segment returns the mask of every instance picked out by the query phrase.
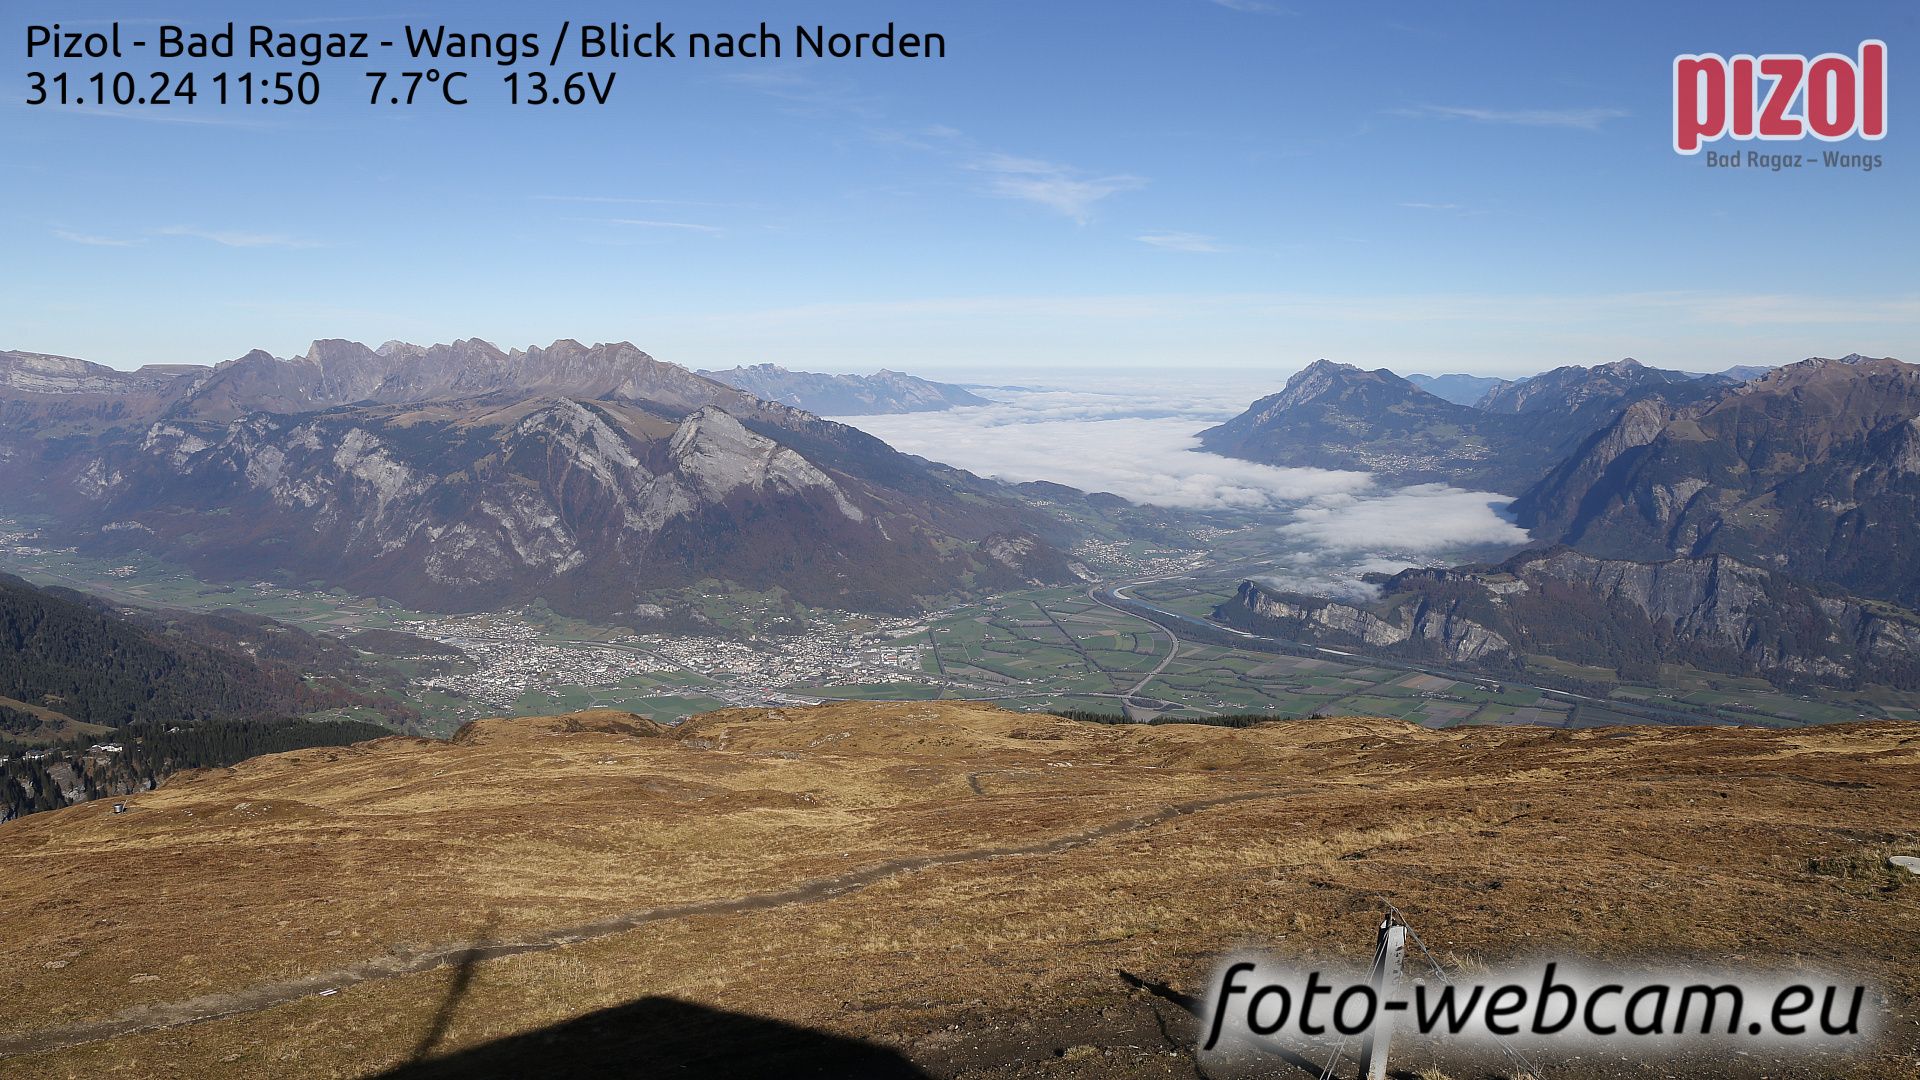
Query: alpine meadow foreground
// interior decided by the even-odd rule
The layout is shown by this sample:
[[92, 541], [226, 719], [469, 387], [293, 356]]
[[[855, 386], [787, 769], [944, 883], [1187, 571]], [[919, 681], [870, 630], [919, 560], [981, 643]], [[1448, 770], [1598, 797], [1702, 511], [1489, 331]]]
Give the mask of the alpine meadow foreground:
[[[1841, 1060], [1757, 1049], [1725, 1059], [1631, 1061], [1579, 1049], [1531, 1054], [1547, 1076], [1911, 1077], [1920, 1066], [1920, 884], [1886, 859], [1920, 852], [1920, 732], [1892, 722], [1812, 729], [1423, 729], [1393, 721], [1353, 718], [1229, 727], [1111, 726], [941, 702], [713, 712], [672, 728], [617, 711], [476, 722], [448, 743], [405, 737], [283, 754], [174, 777], [157, 791], [22, 818], [0, 827], [1, 1076], [877, 1075], [959, 1077], [1187, 1077], [1231, 1074], [1234, 1062], [1195, 1061], [1196, 1002], [1221, 956], [1247, 945], [1305, 964], [1363, 965], [1387, 902], [1400, 909], [1444, 965], [1468, 973], [1510, 957], [1553, 956], [1604, 963], [1834, 971], [1879, 988], [1883, 1032], [1870, 1053]], [[1410, 1041], [1395, 1046], [1397, 1075], [1514, 1076], [1501, 1056]], [[1252, 1063], [1260, 1075], [1314, 1076], [1332, 1048], [1299, 1047], [1297, 1057]]]

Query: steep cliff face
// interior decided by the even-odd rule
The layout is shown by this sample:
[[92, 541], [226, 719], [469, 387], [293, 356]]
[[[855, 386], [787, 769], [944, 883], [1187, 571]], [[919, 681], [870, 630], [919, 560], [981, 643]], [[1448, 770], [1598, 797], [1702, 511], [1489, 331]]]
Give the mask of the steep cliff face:
[[32, 352], [0, 351], [0, 462], [33, 456], [32, 443], [38, 439], [84, 437], [106, 429], [144, 426], [206, 377], [211, 369], [186, 366], [150, 365], [129, 373], [74, 358]]
[[129, 373], [76, 358], [20, 351], [0, 351], [0, 387], [14, 393], [47, 395], [70, 394], [153, 393], [180, 384], [183, 377], [204, 376], [209, 369], [182, 366], [150, 365]]
[[[1411, 651], [1430, 653], [1460, 662], [1500, 661], [1513, 657], [1513, 646], [1504, 636], [1442, 605], [1404, 605], [1379, 612], [1347, 603], [1271, 592], [1253, 582], [1243, 582], [1234, 603], [1257, 624], [1297, 636], [1343, 638], [1375, 648], [1409, 647]], [[1245, 621], [1232, 616], [1241, 613], [1221, 612], [1232, 622]]]
[[1889, 359], [1848, 358], [1791, 364], [1705, 403], [1676, 408], [1646, 402], [1629, 409], [1515, 503], [1515, 513], [1536, 536], [1611, 557], [1654, 559], [1722, 553], [1800, 577], [1910, 606], [1920, 602], [1920, 368]]
[[1723, 555], [1649, 563], [1595, 558], [1569, 549], [1527, 552], [1497, 566], [1405, 571], [1384, 581], [1377, 602], [1355, 604], [1277, 593], [1254, 582], [1243, 583], [1235, 600], [1218, 611], [1225, 621], [1330, 643], [1344, 641], [1414, 655], [1483, 666], [1511, 665], [1524, 654], [1538, 653], [1642, 676], [1668, 661], [1788, 683], [1920, 685], [1920, 616], [1883, 604], [1815, 590], [1782, 575]]

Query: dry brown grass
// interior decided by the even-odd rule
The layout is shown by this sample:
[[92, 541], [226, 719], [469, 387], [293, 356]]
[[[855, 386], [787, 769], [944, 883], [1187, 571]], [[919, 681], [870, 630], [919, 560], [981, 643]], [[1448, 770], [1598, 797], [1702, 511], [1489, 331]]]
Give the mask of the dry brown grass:
[[[1114, 728], [963, 705], [911, 703], [716, 713], [665, 733], [606, 714], [480, 723], [451, 745], [408, 739], [281, 755], [177, 780], [117, 816], [94, 804], [0, 826], [1, 1042], [18, 1049], [121, 1017], [142, 1028], [187, 998], [247, 1005], [231, 1018], [122, 1034], [0, 1060], [0, 1075], [365, 1075], [404, 1061], [448, 993], [449, 968], [353, 983], [334, 996], [248, 999], [264, 985], [386, 964], [477, 938], [520, 943], [646, 909], [783, 889], [910, 857], [1036, 845], [1196, 799], [1258, 795], [1056, 851], [962, 861], [878, 877], [859, 888], [758, 910], [683, 915], [475, 966], [439, 1051], [470, 1046], [642, 998], [669, 996], [888, 1044], [940, 1075], [1194, 1076], [1179, 1010], [1120, 981], [1120, 970], [1197, 993], [1215, 956], [1248, 944], [1310, 962], [1363, 961], [1383, 899], [1397, 904], [1448, 962], [1469, 971], [1509, 956], [1550, 951], [1604, 961], [1735, 958], [1859, 973], [1888, 989], [1899, 1004], [1882, 1056], [1846, 1066], [1857, 1077], [1912, 1076], [1920, 931], [1920, 889], [1873, 865], [1891, 851], [1920, 851], [1920, 731], [1895, 724], [1812, 731], [1428, 732], [1383, 720], [1338, 720], [1231, 730], [1192, 727]], [[1504, 1063], [1436, 1059], [1405, 1064], [1485, 1077]], [[1817, 1075], [1788, 1062], [1754, 1060], [1745, 1076]], [[1589, 1063], [1548, 1070], [1552, 1076], [1614, 1075]]]

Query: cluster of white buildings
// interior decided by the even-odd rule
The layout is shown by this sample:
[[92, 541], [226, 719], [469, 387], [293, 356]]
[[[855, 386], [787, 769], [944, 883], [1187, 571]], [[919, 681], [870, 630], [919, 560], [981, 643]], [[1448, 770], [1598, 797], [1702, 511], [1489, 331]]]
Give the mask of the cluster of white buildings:
[[555, 643], [536, 627], [502, 615], [443, 618], [405, 626], [406, 631], [459, 649], [469, 660], [471, 669], [422, 679], [421, 685], [449, 690], [491, 707], [509, 708], [525, 694], [569, 686], [599, 687], [612, 686], [642, 674], [661, 670], [668, 665], [649, 653], [619, 645], [585, 642]]
[[1098, 568], [1110, 576], [1144, 577], [1169, 576], [1195, 571], [1208, 565], [1209, 558], [1206, 552], [1175, 549], [1151, 549], [1136, 554], [1127, 543], [1094, 539], [1083, 542], [1072, 549], [1072, 554], [1082, 562]]
[[738, 704], [762, 704], [780, 695], [780, 687], [863, 683], [932, 682], [920, 669], [927, 647], [925, 622], [865, 619], [848, 614], [844, 626], [823, 625], [803, 635], [763, 637], [745, 641], [706, 636], [630, 635], [607, 642], [554, 640], [551, 633], [507, 615], [483, 615], [438, 618], [395, 627], [459, 650], [468, 660], [463, 670], [423, 678], [418, 685], [451, 691], [490, 708], [510, 709], [525, 693], [551, 692], [564, 687], [605, 688], [647, 673], [678, 670], [711, 682], [693, 691]]
[[909, 638], [889, 636], [889, 631], [911, 631], [905, 627], [886, 627], [861, 634], [838, 628], [820, 628], [803, 635], [772, 637], [745, 642], [715, 638], [644, 635], [635, 640], [685, 670], [715, 680], [758, 687], [921, 681], [920, 663], [926, 644], [904, 644]]
[[17, 531], [17, 522], [11, 519], [0, 518], [0, 548], [4, 548], [14, 556], [30, 557], [45, 554], [44, 549], [32, 542], [42, 539], [36, 531]]

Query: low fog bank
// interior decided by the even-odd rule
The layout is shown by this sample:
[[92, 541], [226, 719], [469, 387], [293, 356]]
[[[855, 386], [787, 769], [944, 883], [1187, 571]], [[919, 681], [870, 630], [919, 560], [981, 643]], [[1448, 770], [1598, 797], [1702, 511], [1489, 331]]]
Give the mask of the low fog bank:
[[1433, 484], [1393, 488], [1362, 472], [1266, 466], [1197, 451], [1199, 431], [1228, 419], [1277, 386], [1264, 383], [1200, 383], [1176, 371], [1062, 385], [1058, 378], [1044, 385], [977, 390], [993, 404], [942, 412], [837, 418], [908, 452], [1011, 482], [1046, 480], [1089, 491], [1107, 491], [1138, 503], [1186, 509], [1269, 512], [1289, 550], [1264, 577], [1283, 589], [1360, 599], [1373, 595], [1361, 575], [1482, 557], [1526, 542], [1529, 536], [1503, 513], [1508, 497]]

